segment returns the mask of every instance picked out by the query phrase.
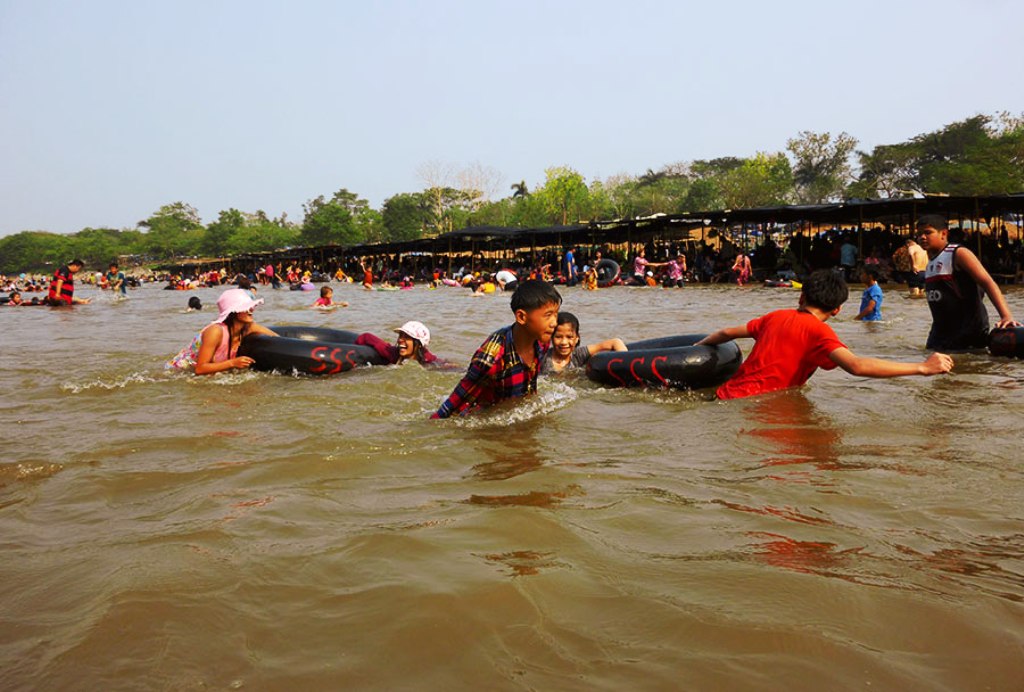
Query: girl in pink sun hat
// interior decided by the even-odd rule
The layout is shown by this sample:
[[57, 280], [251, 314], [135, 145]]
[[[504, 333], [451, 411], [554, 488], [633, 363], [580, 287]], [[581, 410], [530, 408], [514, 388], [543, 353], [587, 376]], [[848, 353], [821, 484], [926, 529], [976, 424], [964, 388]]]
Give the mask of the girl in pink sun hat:
[[254, 322], [253, 309], [264, 303], [263, 299], [254, 299], [248, 291], [236, 288], [227, 290], [218, 298], [217, 305], [219, 312], [217, 318], [200, 332], [191, 343], [168, 363], [166, 367], [182, 369], [192, 367], [198, 376], [229, 370], [250, 368], [254, 361], [249, 356], [237, 356], [237, 351], [244, 337], [250, 334], [262, 334], [277, 336], [275, 332]]
[[424, 366], [445, 367], [448, 363], [438, 358], [426, 348], [430, 341], [430, 331], [423, 323], [416, 321], [409, 321], [394, 330], [398, 335], [395, 344], [391, 344], [370, 333], [364, 333], [359, 335], [356, 340], [356, 344], [372, 347], [390, 364], [400, 364], [408, 360], [413, 360]]

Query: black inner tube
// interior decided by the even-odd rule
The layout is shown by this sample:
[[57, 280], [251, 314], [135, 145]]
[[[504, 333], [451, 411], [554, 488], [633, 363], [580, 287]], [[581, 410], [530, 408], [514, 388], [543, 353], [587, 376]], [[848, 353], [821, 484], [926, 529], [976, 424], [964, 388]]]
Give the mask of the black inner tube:
[[621, 272], [619, 264], [614, 260], [607, 258], [603, 258], [597, 264], [595, 268], [597, 273], [598, 283], [599, 287], [606, 287], [612, 284], [619, 279]]
[[1024, 327], [1013, 327], [1011, 328], [997, 328], [990, 331], [989, 336], [989, 351], [991, 355], [998, 356], [1024, 358]]
[[738, 344], [732, 341], [716, 346], [699, 346], [695, 344], [706, 336], [702, 334], [665, 337], [629, 343], [625, 352], [605, 352], [594, 355], [587, 364], [587, 376], [592, 380], [612, 387], [655, 386], [694, 389], [718, 386], [734, 374], [743, 360]]
[[252, 334], [244, 338], [238, 353], [254, 359], [253, 369], [263, 371], [298, 372], [313, 375], [330, 375], [348, 371], [359, 366], [388, 364], [376, 350], [368, 346], [355, 345], [358, 332], [315, 327], [293, 326], [275, 326], [270, 328], [279, 335]]
[[292, 326], [273, 326], [267, 327], [282, 337], [314, 341], [322, 341], [336, 343], [345, 343], [354, 344], [360, 332], [328, 328], [294, 325]]

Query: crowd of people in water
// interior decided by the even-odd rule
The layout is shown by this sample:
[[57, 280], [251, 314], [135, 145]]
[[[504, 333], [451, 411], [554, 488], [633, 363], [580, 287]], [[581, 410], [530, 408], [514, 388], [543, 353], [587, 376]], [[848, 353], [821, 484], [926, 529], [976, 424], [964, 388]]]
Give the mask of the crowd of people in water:
[[[917, 278], [922, 278], [933, 318], [925, 347], [933, 352], [921, 362], [903, 362], [859, 356], [850, 351], [826, 323], [840, 312], [849, 295], [846, 274], [858, 268], [854, 263], [814, 271], [804, 278], [795, 309], [776, 310], [741, 325], [720, 328], [697, 342], [694, 346], [714, 348], [737, 339], [755, 340], [747, 359], [714, 392], [718, 399], [740, 398], [803, 385], [816, 370], [839, 368], [861, 377], [931, 376], [950, 372], [955, 361], [946, 353], [985, 348], [991, 322], [981, 297], [986, 296], [998, 313], [997, 328], [1020, 328], [995, 281], [970, 249], [949, 241], [949, 230], [942, 216], [921, 217], [914, 238], [907, 239], [900, 249], [915, 259], [920, 249], [928, 260], [922, 277], [915, 272], [914, 259], [909, 260], [908, 278], [913, 291]], [[629, 350], [617, 336], [582, 345], [579, 319], [561, 309], [562, 297], [554, 283], [536, 275], [520, 279], [510, 271], [512, 323], [490, 334], [472, 356], [465, 374], [432, 417], [442, 419], [536, 392], [539, 375], [552, 375], [583, 366], [599, 352]], [[253, 366], [253, 359], [238, 352], [247, 334], [275, 334], [254, 321], [254, 309], [262, 303], [249, 287], [226, 290], [218, 301], [219, 316], [168, 364], [172, 367], [191, 368], [197, 375]], [[355, 342], [374, 348], [390, 364], [411, 360], [425, 366], [451, 365], [426, 351], [431, 335], [426, 325], [414, 319], [395, 329], [397, 336], [394, 345], [373, 334], [360, 334]], [[878, 285], [880, 271], [864, 262], [859, 273], [866, 286], [856, 320], [880, 319], [883, 296]], [[651, 266], [639, 252], [634, 273], [639, 280]]]
[[[982, 298], [986, 296], [998, 314], [996, 328], [1020, 328], [994, 278], [970, 248], [956, 242], [944, 216], [928, 215], [920, 217], [914, 235], [897, 240], [895, 248], [861, 258], [852, 237], [840, 237], [825, 269], [803, 266], [801, 274], [793, 269], [793, 257], [769, 263], [777, 280], [788, 280], [801, 289], [796, 309], [774, 311], [742, 325], [720, 328], [695, 344], [712, 348], [737, 339], [753, 338], [754, 346], [737, 371], [715, 391], [719, 400], [743, 397], [803, 385], [816, 370], [839, 367], [856, 376], [883, 377], [949, 373], [954, 361], [946, 353], [987, 347], [990, 323]], [[691, 263], [705, 262], [702, 252], [691, 258], [680, 249], [670, 249], [657, 261], [647, 260], [647, 249], [640, 246], [625, 272], [597, 249], [579, 260], [576, 247], [569, 247], [555, 261], [532, 267], [504, 267], [489, 275], [464, 266], [450, 276], [438, 267], [422, 278], [429, 287], [456, 286], [471, 289], [475, 295], [510, 291], [513, 323], [492, 333], [472, 356], [465, 375], [433, 416], [443, 418], [536, 392], [538, 376], [582, 367], [599, 352], [628, 350], [626, 343], [614, 336], [582, 345], [579, 319], [561, 309], [562, 297], [556, 286], [628, 285], [678, 287], [697, 279]], [[172, 368], [190, 369], [197, 375], [250, 368], [255, 360], [238, 352], [248, 335], [278, 336], [255, 321], [254, 311], [264, 300], [256, 296], [259, 285], [279, 287], [282, 275], [292, 288], [314, 290], [316, 281], [355, 281], [339, 266], [329, 275], [314, 268], [267, 266], [249, 274], [229, 275], [224, 268], [196, 277], [204, 286], [234, 285], [218, 297], [218, 316], [167, 364]], [[879, 283], [898, 279], [927, 300], [933, 317], [925, 348], [934, 352], [921, 362], [905, 363], [854, 355], [825, 323], [840, 311], [849, 294], [847, 282], [856, 278], [866, 284], [855, 320], [880, 320], [884, 296]], [[411, 360], [428, 367], [451, 367], [427, 350], [431, 332], [421, 321], [411, 320], [396, 328], [394, 344], [368, 332], [357, 336], [353, 343], [373, 349], [389, 365]], [[74, 294], [75, 279], [85, 264], [77, 258], [55, 271], [39, 304], [65, 306], [89, 302]], [[359, 264], [364, 289], [414, 287], [415, 277], [406, 273], [391, 284], [392, 272], [365, 259]], [[26, 305], [21, 293], [42, 293], [40, 277], [0, 277], [0, 284], [10, 292], [4, 306]], [[732, 257], [728, 278], [741, 285], [753, 281], [754, 266], [764, 267], [764, 253], [771, 253], [771, 243], [764, 243], [758, 263], [742, 252]], [[114, 262], [106, 273], [91, 275], [92, 282], [123, 297], [132, 283]], [[324, 309], [348, 306], [333, 301], [333, 289], [327, 284], [310, 307]], [[168, 288], [177, 288], [181, 277], [165, 277]], [[189, 301], [189, 309], [203, 309], [195, 295]], [[780, 261], [789, 261], [788, 269], [780, 269]]]

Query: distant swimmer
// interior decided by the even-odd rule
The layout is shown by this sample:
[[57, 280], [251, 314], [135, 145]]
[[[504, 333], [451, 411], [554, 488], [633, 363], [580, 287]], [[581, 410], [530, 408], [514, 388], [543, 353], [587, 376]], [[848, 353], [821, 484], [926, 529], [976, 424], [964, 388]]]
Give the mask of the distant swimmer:
[[323, 286], [320, 290], [320, 297], [315, 301], [311, 307], [315, 309], [328, 310], [340, 307], [348, 307], [350, 303], [344, 302], [333, 302], [333, 289], [327, 286]]

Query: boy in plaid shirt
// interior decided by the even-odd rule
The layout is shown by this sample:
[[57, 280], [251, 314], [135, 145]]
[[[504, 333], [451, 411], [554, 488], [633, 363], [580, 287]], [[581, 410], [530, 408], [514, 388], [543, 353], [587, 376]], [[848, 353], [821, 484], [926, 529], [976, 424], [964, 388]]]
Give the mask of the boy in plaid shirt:
[[537, 378], [540, 366], [556, 327], [561, 297], [551, 284], [537, 279], [531, 279], [520, 282], [511, 299], [511, 308], [515, 317], [514, 323], [491, 334], [472, 357], [465, 376], [432, 417], [446, 418], [454, 414], [463, 414], [473, 408], [484, 407], [504, 399], [525, 396], [536, 391]]

